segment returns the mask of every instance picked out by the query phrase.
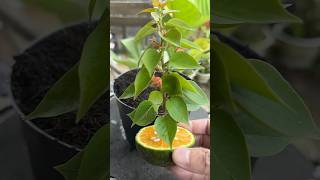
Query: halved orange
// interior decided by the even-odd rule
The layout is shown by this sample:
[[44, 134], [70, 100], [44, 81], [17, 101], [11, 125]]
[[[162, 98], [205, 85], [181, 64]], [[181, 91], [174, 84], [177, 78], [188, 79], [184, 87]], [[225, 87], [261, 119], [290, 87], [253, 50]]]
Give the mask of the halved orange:
[[143, 128], [139, 131], [135, 138], [137, 150], [141, 152], [143, 156], [149, 163], [160, 166], [168, 166], [172, 164], [172, 160], [171, 156], [173, 150], [178, 148], [181, 147], [191, 147], [193, 146], [195, 142], [195, 138], [193, 134], [191, 132], [184, 128], [180, 127], [177, 128], [176, 136], [175, 137], [172, 145], [172, 149], [169, 148], [171, 147], [167, 144], [157, 136], [154, 125], [152, 125]]

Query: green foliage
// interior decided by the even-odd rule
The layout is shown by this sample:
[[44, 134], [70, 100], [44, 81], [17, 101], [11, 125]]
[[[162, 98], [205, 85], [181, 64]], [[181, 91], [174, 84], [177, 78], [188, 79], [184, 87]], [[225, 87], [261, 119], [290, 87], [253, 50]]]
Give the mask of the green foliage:
[[80, 89], [78, 73], [78, 64], [76, 64], [55, 83], [47, 93], [40, 103], [33, 112], [29, 114], [26, 118], [28, 120], [36, 118], [57, 116], [71, 111], [76, 110], [79, 104]]
[[79, 66], [80, 94], [80, 102], [79, 109], [77, 115], [77, 122], [86, 114], [89, 109], [96, 101], [100, 97], [106, 92], [108, 87], [109, 73], [107, 73], [107, 69], [109, 65], [108, 60], [108, 51], [105, 50], [109, 48], [109, 45], [107, 39], [109, 19], [109, 11], [106, 9], [94, 31], [90, 34], [85, 43], [82, 53]]
[[152, 102], [155, 112], [158, 112], [159, 107], [162, 105], [163, 101], [163, 94], [159, 91], [152, 91], [149, 96], [148, 100]]
[[101, 180], [109, 176], [109, 153], [110, 149], [108, 147], [110, 141], [109, 136], [109, 128], [110, 130], [109, 123], [100, 128], [97, 132], [92, 138], [88, 144], [85, 149], [80, 152], [67, 162], [59, 166], [55, 167], [67, 180], [85, 180], [89, 179], [94, 180]]
[[156, 49], [150, 48], [146, 50], [141, 59], [142, 63], [143, 61], [144, 66], [147, 70], [148, 71], [150, 76], [152, 76], [154, 72], [155, 67], [157, 66], [160, 60], [161, 56], [161, 55]]
[[177, 52], [173, 54], [172, 54], [171, 58], [169, 62], [169, 64], [170, 68], [177, 69], [197, 69], [202, 68], [194, 58], [188, 54], [184, 52]]
[[134, 82], [135, 92], [135, 97], [134, 95], [135, 99], [145, 88], [147, 88], [151, 79], [151, 77], [147, 69], [143, 66], [139, 72], [138, 73]]
[[213, 131], [211, 142], [214, 148], [213, 154], [216, 159], [216, 164], [219, 168], [224, 170], [223, 173], [219, 171], [217, 175], [213, 174], [213, 177], [219, 177], [222, 179], [251, 180], [251, 170], [249, 157], [245, 139], [243, 133], [231, 115], [223, 111], [218, 110], [213, 112], [213, 118], [212, 116], [213, 124]]
[[258, 2], [254, 0], [217, 0], [213, 2], [213, 15], [219, 18], [220, 24], [227, 24], [250, 23], [259, 23], [292, 22], [301, 22], [298, 18], [288, 13], [283, 7], [279, 0], [261, 0]]
[[132, 117], [132, 119], [133, 123], [138, 125], [141, 126], [145, 126], [151, 124], [155, 119], [157, 114], [155, 110], [152, 102], [148, 100], [143, 100], [138, 106], [131, 114], [130, 112], [130, 117]]
[[155, 128], [158, 136], [162, 139], [168, 144], [171, 146], [175, 136], [177, 129], [177, 123], [168, 115], [164, 115], [166, 116], [159, 117], [156, 119], [155, 124]]
[[188, 113], [186, 104], [182, 98], [183, 97], [178, 96], [174, 96], [170, 98], [166, 101], [166, 108], [168, 112], [168, 113], [175, 121], [188, 124], [189, 119], [188, 117]]

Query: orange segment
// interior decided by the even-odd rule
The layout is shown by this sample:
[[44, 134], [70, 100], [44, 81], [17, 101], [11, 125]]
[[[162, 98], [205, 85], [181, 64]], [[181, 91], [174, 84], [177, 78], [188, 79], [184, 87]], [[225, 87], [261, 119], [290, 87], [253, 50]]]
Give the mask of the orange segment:
[[[161, 150], [166, 149], [166, 150], [170, 149], [169, 145], [167, 144], [157, 136], [154, 125], [141, 129], [137, 135], [137, 139], [140, 144], [149, 148]], [[172, 148], [175, 149], [179, 147], [186, 147], [192, 145], [194, 142], [194, 137], [192, 133], [186, 129], [178, 126], [177, 130], [176, 135], [174, 139]]]

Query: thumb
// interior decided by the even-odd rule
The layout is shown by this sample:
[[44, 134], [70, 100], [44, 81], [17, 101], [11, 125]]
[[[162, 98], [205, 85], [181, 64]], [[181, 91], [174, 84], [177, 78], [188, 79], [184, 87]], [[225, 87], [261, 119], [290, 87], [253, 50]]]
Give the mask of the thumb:
[[176, 165], [186, 170], [194, 173], [203, 174], [210, 174], [210, 151], [209, 149], [201, 148], [179, 148], [174, 151], [172, 157], [173, 160]]

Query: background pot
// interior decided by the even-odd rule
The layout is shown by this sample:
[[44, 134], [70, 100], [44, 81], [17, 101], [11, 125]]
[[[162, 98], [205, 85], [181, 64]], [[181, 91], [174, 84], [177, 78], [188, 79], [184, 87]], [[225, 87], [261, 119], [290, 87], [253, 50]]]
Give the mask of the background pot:
[[[23, 120], [26, 112], [29, 107], [21, 107], [21, 102], [26, 100], [16, 96], [17, 91], [25, 91], [23, 87], [19, 89], [16, 85], [22, 77], [24, 80], [33, 74], [39, 76], [39, 82], [33, 82], [26, 81], [22, 83], [23, 85], [27, 84], [28, 88], [35, 88], [33, 94], [29, 94], [30, 97], [37, 96], [36, 94], [39, 93], [37, 88], [44, 82], [43, 86], [49, 89], [55, 81], [59, 79], [66, 71], [79, 61], [82, 47], [86, 38], [94, 28], [93, 24], [88, 24], [84, 23], [68, 27], [58, 31], [38, 41], [23, 53], [15, 57], [16, 62], [13, 67], [11, 78], [11, 95], [15, 109], [20, 116], [24, 137], [27, 143], [29, 154], [34, 176], [36, 180], [64, 180], [63, 176], [58, 173], [54, 168], [54, 166], [64, 163], [81, 150], [80, 149], [63, 142], [45, 132], [34, 124], [33, 121], [27, 121]], [[35, 60], [31, 62], [24, 60], [33, 53]], [[57, 53], [55, 49], [59, 49], [64, 57], [65, 58], [61, 58], [61, 54]], [[39, 66], [37, 63], [38, 60], [44, 66]], [[39, 92], [43, 96], [46, 92]], [[45, 75], [47, 79], [43, 79]], [[37, 97], [41, 101], [41, 97]], [[24, 67], [23, 71], [20, 70]], [[35, 77], [30, 77], [31, 79]]]
[[273, 30], [273, 34], [278, 42], [274, 45], [276, 49], [281, 49], [276, 52], [272, 53], [275, 58], [280, 60], [280, 64], [290, 69], [307, 69], [313, 66], [317, 57], [319, 56], [320, 41], [320, 37], [314, 38], [301, 38], [292, 36], [285, 32], [285, 29], [289, 26], [287, 25], [280, 24], [274, 26]]
[[210, 79], [210, 73], [205, 73], [197, 72], [196, 79], [196, 81], [202, 84], [204, 84], [208, 83], [208, 82]]

